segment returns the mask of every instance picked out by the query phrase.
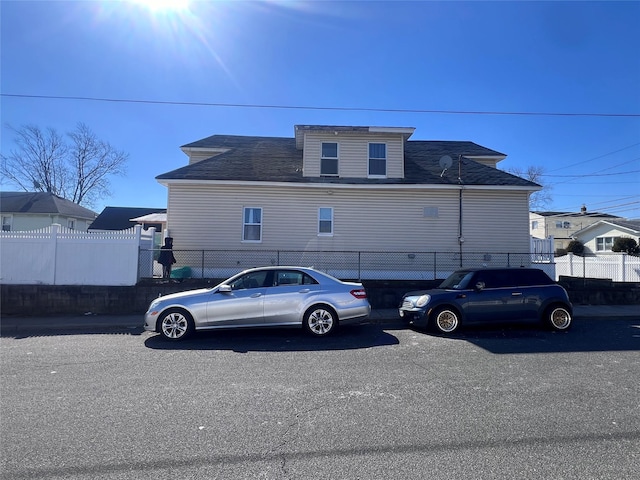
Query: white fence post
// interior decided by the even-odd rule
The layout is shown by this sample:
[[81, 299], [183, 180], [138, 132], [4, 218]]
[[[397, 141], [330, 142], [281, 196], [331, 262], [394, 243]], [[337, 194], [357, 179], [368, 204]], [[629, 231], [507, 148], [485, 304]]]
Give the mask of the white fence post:
[[51, 274], [52, 279], [51, 284], [56, 285], [57, 276], [56, 276], [58, 261], [58, 236], [60, 231], [61, 225], [55, 223], [51, 225], [50, 236], [51, 248], [53, 253], [52, 258], [53, 258], [53, 262]]
[[573, 277], [573, 260], [574, 254], [572, 253], [568, 253], [568, 260], [569, 258], [568, 265], [568, 276]]
[[154, 263], [154, 252], [156, 228], [154, 227], [150, 227], [143, 236], [141, 231], [138, 243], [138, 270], [137, 268], [138, 276], [138, 280], [143, 277], [153, 277]]

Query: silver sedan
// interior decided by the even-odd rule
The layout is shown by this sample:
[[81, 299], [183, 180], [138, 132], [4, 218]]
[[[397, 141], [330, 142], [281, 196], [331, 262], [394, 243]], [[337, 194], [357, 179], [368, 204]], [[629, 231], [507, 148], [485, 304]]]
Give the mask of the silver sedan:
[[228, 328], [278, 326], [302, 326], [313, 336], [326, 336], [333, 332], [340, 323], [359, 321], [368, 317], [371, 310], [364, 287], [359, 283], [343, 282], [329, 275], [311, 268], [277, 266], [256, 268], [244, 271], [209, 289], [200, 289], [176, 293], [160, 297], [151, 303], [145, 315], [144, 330], [158, 332], [168, 340], [180, 340], [186, 338], [195, 330]]

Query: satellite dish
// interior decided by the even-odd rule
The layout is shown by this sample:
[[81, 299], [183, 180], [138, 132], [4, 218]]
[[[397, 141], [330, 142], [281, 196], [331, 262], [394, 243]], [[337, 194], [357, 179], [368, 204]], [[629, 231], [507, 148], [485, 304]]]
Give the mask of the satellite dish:
[[445, 155], [440, 158], [439, 163], [440, 167], [443, 169], [442, 172], [440, 176], [442, 177], [446, 171], [447, 169], [451, 167], [453, 161], [451, 156], [447, 155]]

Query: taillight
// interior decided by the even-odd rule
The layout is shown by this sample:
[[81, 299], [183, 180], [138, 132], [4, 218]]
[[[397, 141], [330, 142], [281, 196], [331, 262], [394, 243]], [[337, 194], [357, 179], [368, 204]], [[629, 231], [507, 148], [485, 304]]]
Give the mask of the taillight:
[[355, 289], [350, 291], [351, 295], [359, 299], [365, 299], [368, 297], [364, 288], [361, 289]]

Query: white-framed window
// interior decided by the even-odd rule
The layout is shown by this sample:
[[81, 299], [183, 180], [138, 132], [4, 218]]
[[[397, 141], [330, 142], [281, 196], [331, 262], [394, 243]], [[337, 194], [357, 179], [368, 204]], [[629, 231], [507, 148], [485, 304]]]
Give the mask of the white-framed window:
[[262, 242], [262, 207], [244, 207], [243, 214], [243, 235], [242, 240], [245, 242]]
[[616, 237], [597, 237], [596, 240], [596, 251], [612, 251], [612, 248]]
[[368, 177], [386, 177], [387, 173], [387, 151], [385, 143], [369, 143]]
[[70, 230], [75, 230], [76, 226], [76, 219], [70, 218], [68, 218], [67, 221], [67, 228], [72, 229]]
[[328, 236], [333, 235], [333, 207], [320, 207], [318, 211], [318, 235], [326, 235]]
[[538, 228], [539, 222], [534, 220], [534, 221], [531, 222], [531, 229], [533, 230], [537, 230]]
[[323, 176], [338, 176], [338, 143], [334, 142], [322, 142], [321, 147], [321, 157], [320, 174]]
[[2, 231], [11, 231], [12, 229], [12, 216], [10, 215], [3, 215], [2, 218]]
[[570, 229], [571, 227], [571, 223], [568, 221], [556, 221], [556, 228], [565, 229]]

